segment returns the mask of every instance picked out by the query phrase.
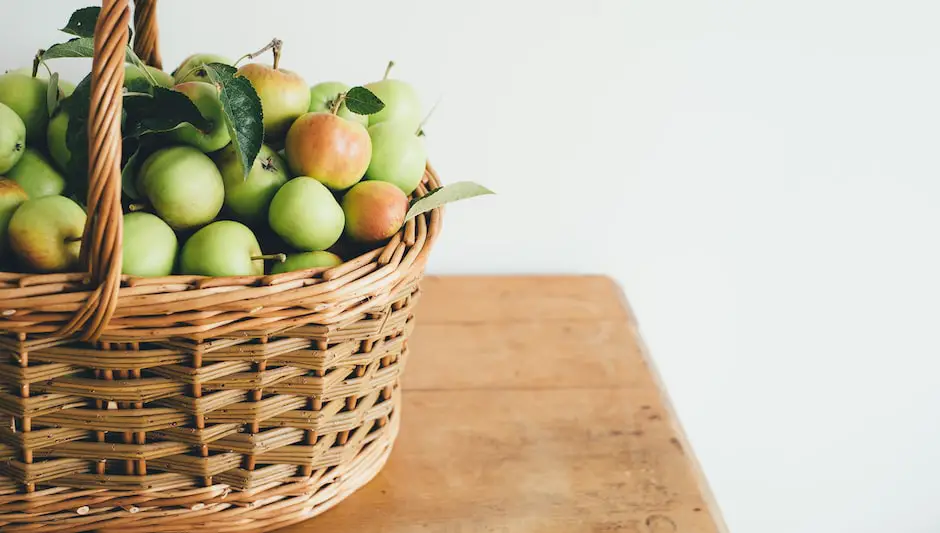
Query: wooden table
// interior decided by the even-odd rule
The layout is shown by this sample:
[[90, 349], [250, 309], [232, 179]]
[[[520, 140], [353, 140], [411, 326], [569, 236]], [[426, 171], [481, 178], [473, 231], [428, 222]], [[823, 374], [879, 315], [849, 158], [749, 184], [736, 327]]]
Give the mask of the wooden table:
[[616, 284], [606, 277], [431, 277], [426, 279], [404, 383], [404, 404], [401, 433], [388, 465], [370, 484], [324, 515], [282, 531], [296, 533], [334, 532], [378, 533], [449, 532], [458, 533], [579, 533], [583, 532], [712, 533], [726, 530], [691, 451], [673, 415], [637, 333], [634, 319]]

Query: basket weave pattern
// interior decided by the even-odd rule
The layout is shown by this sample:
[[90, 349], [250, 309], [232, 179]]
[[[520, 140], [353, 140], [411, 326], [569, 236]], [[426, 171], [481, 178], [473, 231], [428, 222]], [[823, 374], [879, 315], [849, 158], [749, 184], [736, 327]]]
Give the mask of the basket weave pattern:
[[[221, 532], [266, 531], [314, 516], [334, 505], [374, 476], [387, 458], [398, 428], [400, 397], [399, 378], [408, 355], [407, 340], [414, 325], [413, 311], [429, 250], [441, 226], [439, 209], [412, 219], [387, 244], [336, 267], [260, 277], [212, 278], [185, 276], [144, 279], [121, 277], [120, 125], [124, 54], [130, 15], [128, 0], [104, 0], [96, 31], [89, 130], [89, 216], [83, 239], [84, 272], [41, 275], [0, 272], [0, 529], [5, 532], [78, 532], [91, 530]], [[136, 53], [151, 65], [160, 66], [154, 0], [137, 0], [134, 16]], [[429, 166], [417, 197], [440, 184]]]

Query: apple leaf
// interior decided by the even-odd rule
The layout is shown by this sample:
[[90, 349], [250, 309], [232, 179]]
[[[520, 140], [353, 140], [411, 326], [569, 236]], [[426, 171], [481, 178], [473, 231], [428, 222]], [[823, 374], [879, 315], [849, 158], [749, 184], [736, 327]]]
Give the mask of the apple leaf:
[[[62, 32], [79, 37], [93, 37], [97, 21], [100, 14], [101, 8], [97, 6], [82, 8], [75, 11], [71, 16], [66, 26], [60, 29]], [[133, 38], [133, 29], [129, 27], [129, 40]]]
[[63, 43], [56, 44], [46, 49], [42, 56], [43, 60], [62, 58], [91, 58], [94, 54], [94, 43], [92, 37], [79, 37]]
[[190, 99], [183, 93], [154, 85], [152, 94], [138, 93], [129, 93], [124, 96], [124, 108], [127, 114], [123, 136], [128, 137], [138, 137], [152, 133], [164, 132], [176, 129], [185, 123], [189, 123], [199, 129], [208, 129], [212, 126], [204, 117]]
[[62, 102], [63, 110], [68, 113], [69, 117], [66, 136], [66, 144], [70, 154], [69, 166], [67, 170], [76, 191], [81, 196], [87, 196], [88, 143], [88, 122], [90, 110], [91, 86], [91, 75], [89, 74], [77, 85], [71, 96]]
[[377, 113], [384, 109], [385, 105], [374, 93], [364, 87], [359, 86], [351, 88], [346, 94], [345, 102], [348, 109], [354, 113], [361, 115], [369, 115]]
[[425, 212], [435, 209], [449, 203], [482, 195], [495, 194], [494, 192], [476, 183], [475, 182], [458, 182], [435, 189], [424, 196], [413, 200], [405, 218], [407, 220]]
[[249, 80], [236, 74], [235, 67], [220, 63], [212, 63], [203, 66], [213, 84], [218, 87], [226, 124], [232, 139], [232, 144], [242, 168], [244, 180], [246, 179], [262, 146], [264, 134], [262, 109], [260, 99]]
[[[94, 41], [93, 37], [79, 37], [66, 42], [53, 45], [43, 52], [41, 58], [43, 61], [51, 59], [66, 58], [94, 58]], [[145, 64], [130, 47], [125, 46], [125, 61], [133, 64], [142, 70], [143, 73], [153, 85], [159, 85], [149, 72], [144, 68]]]
[[46, 98], [47, 102], [47, 111], [51, 117], [58, 105], [59, 99], [59, 74], [56, 72], [51, 74], [50, 78], [48, 82]]
[[61, 31], [79, 37], [93, 37], [95, 27], [101, 8], [96, 6], [79, 9], [72, 14], [66, 26], [59, 31]]

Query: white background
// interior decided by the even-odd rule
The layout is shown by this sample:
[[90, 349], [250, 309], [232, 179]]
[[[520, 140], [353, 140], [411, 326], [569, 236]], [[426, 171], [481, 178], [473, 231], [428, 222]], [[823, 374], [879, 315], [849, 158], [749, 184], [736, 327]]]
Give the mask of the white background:
[[[477, 179], [501, 194], [451, 207], [430, 269], [435, 273], [578, 272], [611, 274], [623, 285], [639, 317], [642, 330], [732, 531], [739, 533], [932, 532], [940, 531], [940, 375], [940, 252], [940, 67], [939, 10], [934, 0], [517, 0], [199, 1], [163, 0], [160, 7], [164, 55], [168, 70], [193, 50], [240, 56], [279, 35], [286, 43], [283, 65], [304, 74], [311, 83], [331, 79], [365, 82], [378, 78], [390, 57], [400, 64], [395, 73], [417, 85], [428, 104], [444, 98], [428, 130], [432, 160], [447, 181]], [[2, 69], [27, 65], [35, 49], [55, 41], [71, 10], [94, 1], [7, 0], [0, 24]]]

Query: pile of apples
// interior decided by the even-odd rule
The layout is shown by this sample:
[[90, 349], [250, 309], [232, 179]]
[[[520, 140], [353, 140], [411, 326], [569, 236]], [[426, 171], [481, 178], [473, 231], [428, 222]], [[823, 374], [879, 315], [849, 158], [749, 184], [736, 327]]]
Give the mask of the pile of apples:
[[[150, 277], [178, 274], [213, 276], [259, 275], [338, 265], [345, 257], [386, 241], [402, 228], [409, 206], [409, 198], [424, 176], [426, 154], [420, 134], [423, 113], [417, 92], [408, 83], [387, 77], [364, 85], [385, 107], [370, 116], [353, 113], [343, 100], [350, 86], [336, 81], [310, 85], [297, 73], [280, 68], [278, 55], [272, 65], [252, 61], [238, 67], [236, 75], [248, 80], [259, 97], [263, 114], [264, 142], [250, 170], [241, 165], [224, 119], [219, 85], [211, 83], [203, 65], [218, 63], [234, 65], [227, 57], [200, 53], [187, 58], [171, 74], [148, 66], [147, 74], [131, 63], [125, 67], [125, 88], [144, 75], [188, 97], [211, 126], [200, 130], [190, 123], [153, 136], [158, 147], [134, 168], [129, 180], [137, 195], [123, 200], [123, 274]], [[0, 268], [39, 273], [77, 271], [86, 211], [71, 185], [68, 171], [71, 155], [66, 138], [70, 118], [65, 109], [47, 110], [49, 79], [30, 70], [11, 70], [0, 76], [0, 217]], [[57, 87], [61, 98], [68, 98], [74, 86], [60, 80]]]

